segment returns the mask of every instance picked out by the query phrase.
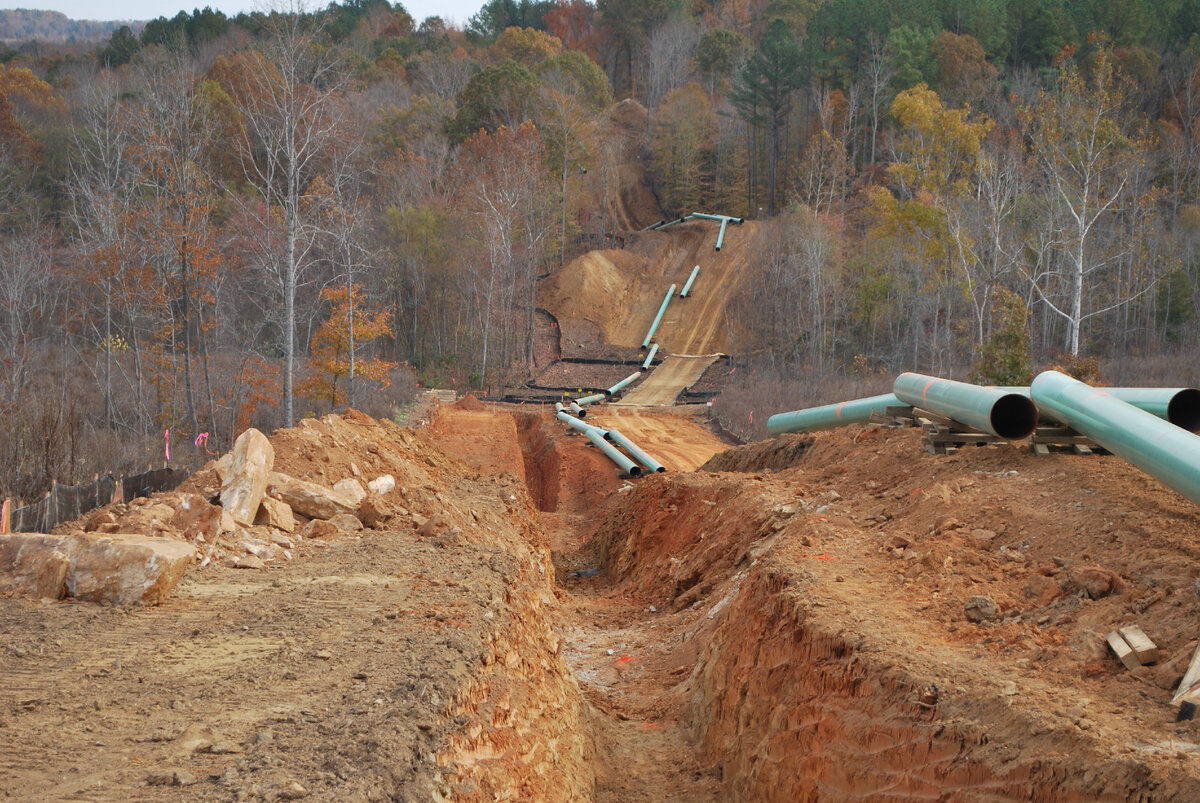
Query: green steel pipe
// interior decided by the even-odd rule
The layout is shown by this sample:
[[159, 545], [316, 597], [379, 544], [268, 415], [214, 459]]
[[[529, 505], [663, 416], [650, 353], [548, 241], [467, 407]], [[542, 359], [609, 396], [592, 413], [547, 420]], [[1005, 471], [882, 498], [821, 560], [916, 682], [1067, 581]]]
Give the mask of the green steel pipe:
[[555, 409], [556, 413], [559, 412], [564, 412], [566, 408], [562, 402], [555, 402]]
[[775, 435], [787, 433], [804, 433], [834, 428], [855, 423], [866, 423], [874, 412], [883, 412], [889, 407], [904, 405], [893, 392], [866, 398], [776, 414], [769, 417], [767, 423], [768, 434]]
[[609, 441], [624, 449], [631, 457], [651, 472], [665, 472], [666, 468], [655, 460], [643, 450], [615, 429], [609, 429], [604, 438]]
[[1094, 388], [1056, 371], [1046, 371], [1036, 376], [1031, 385], [1031, 397], [1038, 407], [1051, 412], [1053, 416], [1194, 502], [1200, 505], [1200, 436], [1168, 422], [1117, 398], [1104, 388]]
[[610, 396], [615, 394], [636, 380], [641, 376], [642, 371], [638, 371], [623, 379], [611, 387], [607, 389], [606, 393]]
[[720, 251], [722, 247], [724, 237], [727, 224], [728, 221], [722, 219], [720, 226], [715, 246], [715, 251]]
[[579, 418], [586, 418], [586, 411], [579, 403], [572, 401], [567, 406], [570, 411]]
[[645, 360], [642, 364], [642, 369], [649, 369], [650, 366], [660, 346], [656, 343], [651, 346], [651, 348]]
[[642, 347], [648, 347], [652, 338], [664, 315], [670, 300], [676, 289], [676, 284], [671, 284], [643, 342]]
[[659, 220], [659, 221], [646, 227], [642, 230], [643, 232], [655, 230], [663, 226], [667, 222], [664, 220]]
[[636, 477], [641, 475], [642, 471], [640, 467], [605, 440], [599, 429], [591, 428], [584, 433], [588, 440], [599, 449], [630, 476]]
[[593, 430], [599, 431], [601, 438], [606, 431], [602, 428], [591, 425], [565, 412], [560, 412], [556, 414], [556, 418], [566, 424], [570, 427], [584, 433]]
[[[1103, 389], [1112, 396], [1191, 432], [1200, 432], [1200, 389], [1190, 388], [1109, 387]], [[1027, 387], [1004, 387], [999, 389], [1028, 396], [1031, 390]]]
[[693, 213], [691, 217], [696, 218], [723, 222], [727, 222], [735, 224], [739, 224], [743, 223], [743, 218], [734, 217], [722, 215], [716, 215], [700, 213]]
[[700, 266], [696, 265], [690, 275], [679, 295], [681, 299], [686, 298], [700, 270]]
[[913, 373], [902, 373], [894, 382], [893, 391], [902, 402], [943, 415], [955, 421], [1007, 440], [1019, 440], [1027, 437], [1035, 432], [1038, 416], [1037, 409], [1026, 395]]
[[603, 393], [595, 393], [575, 400], [572, 404], [581, 408], [593, 403], [605, 400], [608, 397]]

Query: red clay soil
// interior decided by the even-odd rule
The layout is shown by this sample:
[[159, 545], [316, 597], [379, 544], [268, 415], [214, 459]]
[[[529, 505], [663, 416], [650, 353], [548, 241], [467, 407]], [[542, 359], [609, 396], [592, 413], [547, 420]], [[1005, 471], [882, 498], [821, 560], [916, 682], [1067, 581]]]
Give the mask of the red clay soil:
[[[1032, 456], [1024, 447], [983, 447], [944, 457], [924, 453], [915, 430], [854, 429], [817, 435], [795, 465], [776, 474], [695, 474], [650, 478], [601, 528], [592, 548], [615, 596], [683, 615], [680, 664], [691, 654], [682, 645], [704, 645], [673, 694], [687, 701], [689, 727], [704, 766], [718, 768], [724, 797], [759, 800], [893, 800], [912, 799], [1195, 800], [1200, 796], [1200, 741], [1195, 723], [1175, 723], [1170, 698], [1197, 644], [1196, 556], [1200, 517], [1195, 506], [1114, 457]], [[1105, 649], [1106, 632], [1136, 622], [1164, 649], [1161, 663], [1129, 672]], [[996, 602], [996, 617], [976, 624], [966, 616], [975, 596]], [[779, 451], [751, 445], [773, 465]]]
[[[947, 457], [925, 453], [917, 431], [859, 427], [733, 449], [724, 460], [735, 472], [685, 470], [624, 481], [605, 457], [540, 410], [468, 402], [439, 409], [426, 434], [352, 415], [309, 421], [271, 436], [280, 470], [325, 484], [391, 473], [401, 487], [388, 497], [391, 517], [371, 530], [298, 541], [290, 555], [258, 571], [196, 565], [166, 604], [146, 610], [0, 599], [0, 725], [8, 738], [0, 766], [0, 791], [17, 799], [139, 800], [286, 799], [302, 788], [309, 800], [608, 800], [1200, 800], [1200, 725], [1176, 721], [1169, 700], [1197, 644], [1198, 508], [1112, 456], [1034, 458], [1019, 446], [969, 448]], [[1107, 631], [1136, 623], [1164, 650], [1159, 663], [1129, 672], [1104, 648]], [[650, 451], [677, 440], [698, 465], [712, 436], [695, 423], [654, 415], [640, 435]], [[177, 494], [216, 492], [211, 470]], [[180, 497], [164, 494], [146, 505], [169, 505]]]

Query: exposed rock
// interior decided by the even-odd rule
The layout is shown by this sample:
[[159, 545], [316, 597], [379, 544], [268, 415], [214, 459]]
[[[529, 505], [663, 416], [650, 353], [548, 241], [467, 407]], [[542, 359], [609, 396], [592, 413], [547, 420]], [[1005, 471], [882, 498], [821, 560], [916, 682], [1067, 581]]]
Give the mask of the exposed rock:
[[82, 526], [85, 531], [98, 531], [104, 525], [109, 525], [117, 523], [117, 515], [111, 510], [107, 508], [100, 508], [93, 511], [86, 516]]
[[990, 598], [985, 596], [975, 596], [970, 598], [964, 607], [964, 611], [967, 619], [972, 622], [979, 623], [994, 621], [998, 617], [999, 611], [997, 604]]
[[63, 594], [66, 575], [69, 568], [69, 556], [58, 547], [57, 539], [51, 541], [49, 536], [27, 537], [23, 534], [0, 535], [0, 593], [11, 593], [21, 596], [46, 599], [60, 599]]
[[82, 600], [122, 605], [136, 603], [151, 605], [161, 602], [180, 580], [196, 554], [193, 547], [179, 541], [131, 534], [111, 535], [52, 535], [20, 533], [0, 536], [0, 590], [31, 597], [57, 599], [65, 595]]
[[290, 780], [284, 784], [279, 793], [279, 798], [283, 800], [293, 800], [300, 799], [308, 795], [308, 790], [295, 780]]
[[363, 530], [363, 524], [355, 515], [348, 513], [342, 513], [336, 515], [329, 519], [329, 523], [334, 525], [339, 530], [345, 532], [355, 532]]
[[971, 539], [979, 546], [985, 548], [989, 548], [997, 536], [997, 532], [987, 529], [975, 529], [970, 532]]
[[380, 495], [385, 495], [395, 489], [396, 485], [396, 480], [391, 474], [386, 474], [368, 482], [368, 490], [372, 493]]
[[269, 475], [268, 492], [273, 498], [286, 502], [294, 512], [312, 519], [329, 519], [340, 513], [352, 513], [357, 507], [358, 501], [351, 502], [334, 490], [318, 484], [274, 472]]
[[195, 547], [172, 539], [157, 539], [135, 534], [118, 534], [92, 538], [64, 537], [73, 543], [68, 550], [71, 562], [65, 581], [68, 596], [82, 600], [123, 605], [135, 603], [154, 605], [163, 601], [183, 576], [196, 554]]
[[396, 511], [385, 498], [373, 492], [360, 503], [357, 514], [360, 521], [366, 526], [374, 528], [379, 524], [387, 521], [396, 515]]
[[451, 525], [449, 521], [445, 515], [439, 512], [429, 519], [424, 522], [420, 527], [418, 533], [423, 537], [431, 537], [436, 536], [449, 529]]
[[228, 513], [227, 511], [222, 510], [219, 528], [221, 533], [230, 533], [238, 529], [238, 525]]
[[295, 531], [296, 524], [292, 509], [286, 502], [266, 495], [263, 500], [254, 524], [268, 526], [287, 532]]
[[272, 530], [269, 537], [272, 544], [287, 549], [293, 548], [294, 544], [292, 540], [277, 530]]
[[211, 542], [220, 532], [220, 526], [223, 509], [219, 506], [213, 505], [201, 496], [194, 494], [185, 494], [180, 500], [170, 521], [171, 526], [180, 531], [185, 539], [194, 541], [198, 538], [205, 542]]
[[222, 507], [240, 524], [247, 526], [253, 525], [259, 507], [266, 490], [270, 473], [274, 463], [274, 450], [266, 436], [256, 429], [250, 428], [241, 434], [235, 442], [232, 452], [232, 462], [223, 482], [220, 496]]
[[265, 562], [257, 556], [252, 554], [247, 554], [240, 556], [233, 557], [229, 560], [229, 564], [232, 568], [243, 569], [266, 569], [267, 567]]
[[357, 506], [366, 496], [366, 491], [363, 487], [362, 483], [353, 478], [346, 478], [335, 483], [333, 489], [338, 495], [345, 499], [352, 501], [353, 506]]
[[317, 539], [334, 537], [342, 533], [335, 525], [326, 520], [320, 519], [315, 519], [307, 523], [301, 530], [299, 535], [305, 539]]
[[220, 483], [223, 484], [230, 471], [233, 460], [232, 450], [211, 463], [212, 470], [216, 473]]
[[1126, 590], [1126, 585], [1115, 572], [1100, 566], [1084, 566], [1070, 571], [1068, 577], [1068, 587], [1071, 592], [1083, 591], [1089, 597], [1093, 599], [1099, 599], [1115, 592]]

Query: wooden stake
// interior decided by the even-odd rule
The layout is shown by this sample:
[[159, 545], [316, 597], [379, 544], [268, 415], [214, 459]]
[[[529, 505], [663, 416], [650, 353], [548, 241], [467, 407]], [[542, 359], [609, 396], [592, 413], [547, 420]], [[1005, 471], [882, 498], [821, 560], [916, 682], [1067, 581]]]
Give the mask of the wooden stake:
[[0, 533], [6, 534], [10, 532], [11, 521], [10, 520], [12, 503], [10, 498], [5, 498], [2, 505], [2, 509], [0, 509]]

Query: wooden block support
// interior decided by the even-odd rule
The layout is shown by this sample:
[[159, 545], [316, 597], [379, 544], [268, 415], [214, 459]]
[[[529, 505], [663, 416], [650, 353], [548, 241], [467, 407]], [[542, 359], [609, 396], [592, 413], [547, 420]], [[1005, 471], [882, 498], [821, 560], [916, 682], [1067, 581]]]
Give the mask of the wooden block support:
[[1138, 668], [1141, 664], [1133, 649], [1117, 631], [1111, 631], [1106, 638], [1108, 645], [1127, 669], [1132, 670]]
[[1136, 656], [1140, 664], [1145, 665], [1157, 662], [1160, 656], [1159, 648], [1154, 643], [1136, 624], [1118, 629], [1120, 634], [1128, 644]]

